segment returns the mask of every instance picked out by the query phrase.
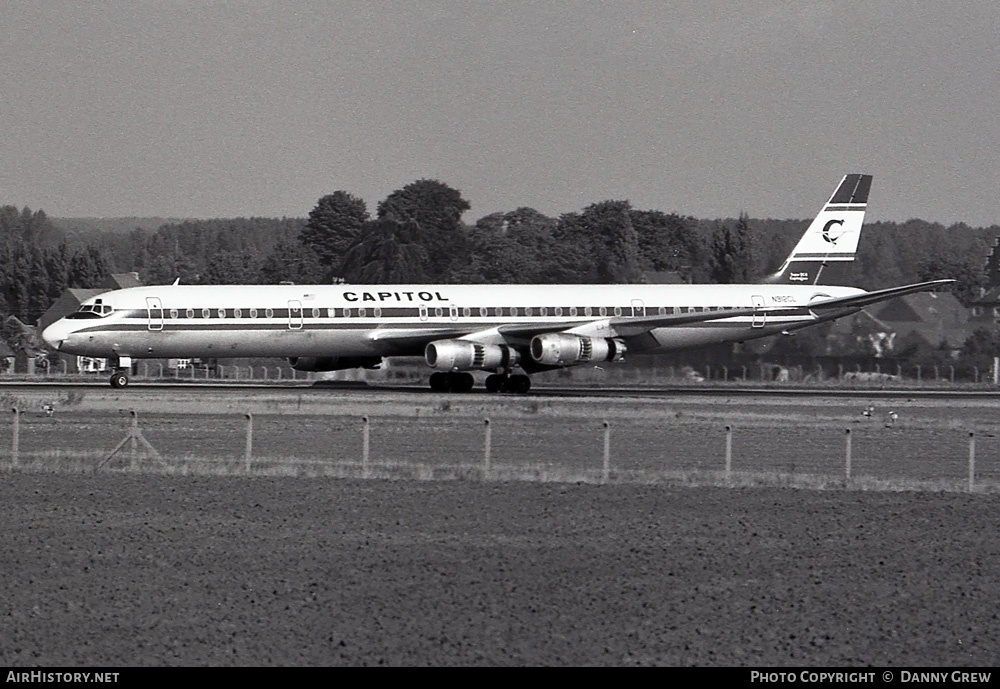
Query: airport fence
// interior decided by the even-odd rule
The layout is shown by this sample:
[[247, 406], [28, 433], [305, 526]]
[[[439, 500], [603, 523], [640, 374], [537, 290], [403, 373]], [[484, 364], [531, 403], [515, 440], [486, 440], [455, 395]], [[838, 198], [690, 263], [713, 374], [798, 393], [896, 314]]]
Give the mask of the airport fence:
[[[694, 384], [705, 382], [729, 384], [797, 384], [859, 387], [968, 386], [995, 388], [1000, 382], [1000, 368], [963, 363], [945, 364], [906, 364], [896, 361], [828, 361], [811, 364], [786, 364], [739, 361], [704, 363], [681, 363], [656, 357], [636, 356], [625, 362], [600, 366], [581, 366], [534, 374], [533, 379], [539, 385], [633, 385]], [[280, 359], [265, 363], [218, 363], [171, 368], [165, 360], [139, 360], [133, 365], [132, 376], [136, 381], [165, 382], [293, 383], [326, 380], [397, 384], [425, 384], [430, 370], [420, 362], [394, 361], [379, 369], [352, 369], [330, 372], [299, 372]], [[44, 360], [18, 372], [0, 373], [2, 379], [103, 380], [111, 371], [70, 371], [66, 359], [55, 363]], [[489, 372], [476, 372], [483, 380]]]
[[501, 418], [415, 414], [407, 415], [243, 414], [161, 413], [140, 415], [132, 410], [109, 415], [68, 411], [15, 411], [6, 427], [7, 441], [0, 452], [12, 470], [328, 476], [359, 478], [506, 480], [637, 484], [675, 484], [737, 486], [772, 485], [811, 488], [1000, 492], [1000, 438], [996, 433], [899, 425], [892, 418], [869, 420], [846, 427], [750, 422], [721, 425], [697, 420], [652, 417], [595, 421], [588, 418], [507, 417]]

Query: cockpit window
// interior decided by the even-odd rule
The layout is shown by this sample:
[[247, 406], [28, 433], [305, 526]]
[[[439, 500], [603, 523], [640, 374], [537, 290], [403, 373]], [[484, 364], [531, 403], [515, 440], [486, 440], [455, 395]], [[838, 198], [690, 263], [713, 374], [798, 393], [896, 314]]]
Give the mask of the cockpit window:
[[77, 311], [67, 316], [70, 319], [83, 319], [102, 318], [110, 315], [113, 311], [112, 305], [104, 304], [83, 304]]

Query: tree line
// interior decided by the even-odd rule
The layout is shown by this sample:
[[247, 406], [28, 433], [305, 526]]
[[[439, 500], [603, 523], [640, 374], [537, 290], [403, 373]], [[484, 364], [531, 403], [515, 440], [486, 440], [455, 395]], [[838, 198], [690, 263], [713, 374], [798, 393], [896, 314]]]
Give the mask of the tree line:
[[[0, 209], [0, 312], [32, 324], [67, 287], [97, 287], [110, 273], [137, 271], [145, 284], [168, 284], [178, 279], [187, 284], [327, 283], [340, 280], [352, 283], [632, 283], [658, 280], [667, 272], [677, 281], [727, 283], [753, 281], [777, 269], [810, 220], [752, 219], [743, 214], [735, 218], [714, 220], [634, 208], [628, 200], [604, 200], [554, 218], [527, 206], [486, 215], [470, 223], [462, 219], [471, 206], [461, 192], [437, 180], [421, 178], [392, 192], [370, 212], [366, 201], [342, 189], [321, 197], [306, 218], [238, 218], [168, 222], [153, 230], [136, 228], [129, 232], [63, 231], [44, 212], [5, 206]], [[868, 223], [858, 251], [853, 285], [873, 289], [940, 277], [957, 278], [955, 293], [965, 304], [975, 299], [989, 280], [982, 268], [1000, 227], [976, 228], [913, 220], [903, 223]]]

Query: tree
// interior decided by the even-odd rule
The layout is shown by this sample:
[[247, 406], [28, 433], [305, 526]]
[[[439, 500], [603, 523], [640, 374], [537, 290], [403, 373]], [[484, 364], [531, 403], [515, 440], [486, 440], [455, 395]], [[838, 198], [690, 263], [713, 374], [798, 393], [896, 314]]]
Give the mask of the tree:
[[698, 232], [697, 221], [693, 218], [686, 218], [673, 214], [669, 215], [659, 211], [643, 211], [633, 210], [629, 215], [636, 231], [639, 247], [640, 265], [644, 270], [663, 271], [676, 271], [687, 277], [705, 261], [706, 248], [702, 233]]
[[401, 224], [413, 222], [418, 231], [415, 241], [424, 248], [427, 258], [427, 278], [436, 281], [448, 281], [456, 266], [467, 264], [469, 258], [468, 235], [465, 227], [461, 222], [461, 215], [471, 207], [458, 191], [437, 180], [423, 179], [411, 183], [393, 192], [377, 206], [378, 219], [392, 220]]
[[426, 250], [416, 239], [421, 230], [414, 219], [402, 222], [387, 217], [367, 223], [357, 243], [347, 252], [344, 262], [346, 280], [353, 283], [392, 284], [418, 283], [426, 280], [425, 267], [428, 262]]
[[345, 191], [338, 190], [321, 198], [310, 213], [309, 218], [299, 237], [301, 243], [316, 253], [320, 263], [331, 268], [331, 272], [340, 272], [344, 255], [357, 240], [365, 224], [370, 218], [365, 202]]
[[260, 282], [260, 276], [262, 259], [255, 253], [246, 251], [222, 252], [210, 260], [208, 267], [199, 281], [203, 284], [256, 284]]
[[561, 216], [555, 235], [558, 246], [558, 258], [553, 267], [554, 273], [573, 282], [624, 283], [640, 282], [642, 276], [639, 259], [638, 237], [631, 221], [631, 206], [629, 202], [610, 200], [590, 205], [578, 214], [572, 213]]
[[922, 281], [928, 281], [938, 279], [956, 279], [956, 283], [950, 287], [950, 291], [967, 307], [980, 296], [981, 288], [985, 286], [985, 277], [981, 263], [972, 257], [934, 255], [927, 258], [919, 263], [917, 267], [917, 280]]
[[316, 253], [296, 241], [277, 245], [261, 264], [259, 274], [259, 281], [263, 284], [275, 284], [286, 281], [302, 284], [319, 284], [329, 281], [329, 269], [320, 263]]
[[477, 281], [498, 284], [512, 283], [529, 284], [551, 282], [551, 261], [556, 252], [553, 233], [558, 222], [531, 208], [523, 207], [507, 213], [495, 213], [481, 218], [469, 233], [471, 250], [471, 277]]
[[712, 282], [723, 284], [734, 284], [750, 282], [755, 272], [752, 236], [748, 214], [742, 213], [734, 224], [727, 222], [717, 224], [712, 236], [709, 260], [709, 275]]

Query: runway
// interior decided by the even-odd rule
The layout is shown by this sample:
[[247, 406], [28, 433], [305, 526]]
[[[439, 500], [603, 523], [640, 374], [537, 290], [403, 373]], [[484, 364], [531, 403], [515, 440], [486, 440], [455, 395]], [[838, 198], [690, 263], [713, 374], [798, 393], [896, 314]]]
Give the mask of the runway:
[[84, 391], [88, 393], [143, 394], [173, 390], [300, 395], [307, 394], [324, 395], [349, 393], [363, 395], [430, 395], [442, 398], [481, 396], [519, 399], [528, 398], [621, 398], [625, 397], [659, 399], [687, 397], [855, 398], [892, 399], [960, 399], [1000, 400], [1000, 388], [981, 386], [947, 386], [911, 388], [885, 388], [845, 386], [763, 386], [711, 384], [628, 386], [605, 386], [597, 387], [536, 384], [527, 395], [492, 394], [479, 387], [468, 393], [440, 393], [423, 384], [399, 385], [350, 381], [278, 382], [132, 382], [126, 389], [114, 390], [103, 379], [96, 381], [0, 381], [0, 394], [5, 390], [40, 392], [47, 391]]

